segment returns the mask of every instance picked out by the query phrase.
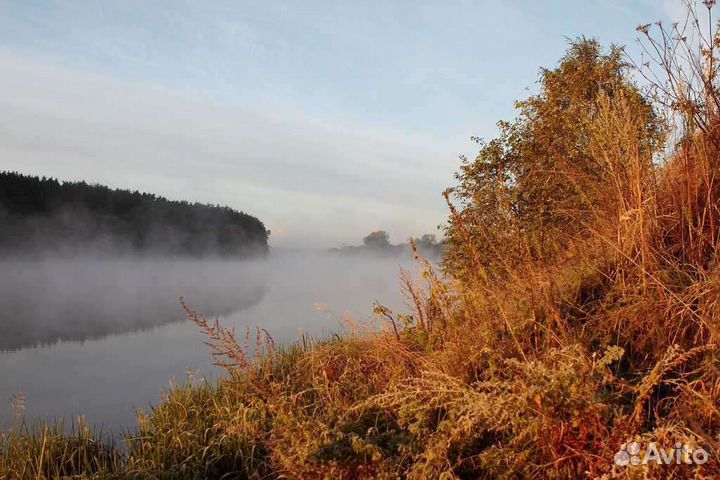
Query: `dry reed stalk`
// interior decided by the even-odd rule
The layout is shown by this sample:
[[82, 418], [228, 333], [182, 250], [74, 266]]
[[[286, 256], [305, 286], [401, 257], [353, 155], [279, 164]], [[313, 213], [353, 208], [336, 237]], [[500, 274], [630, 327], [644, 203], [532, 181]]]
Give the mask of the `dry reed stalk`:
[[667, 373], [678, 368], [693, 359], [706, 354], [717, 351], [718, 347], [715, 343], [697, 346], [683, 353], [678, 352], [677, 350], [671, 347], [661, 359], [656, 364], [652, 371], [644, 377], [637, 389], [637, 396], [634, 409], [630, 419], [633, 424], [639, 424], [645, 405], [653, 391], [662, 380]]

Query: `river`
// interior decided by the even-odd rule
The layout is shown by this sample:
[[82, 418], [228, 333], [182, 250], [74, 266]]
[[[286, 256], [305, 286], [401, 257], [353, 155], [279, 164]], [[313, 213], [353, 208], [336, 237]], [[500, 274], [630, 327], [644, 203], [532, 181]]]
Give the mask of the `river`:
[[243, 261], [212, 260], [84, 259], [0, 262], [0, 425], [7, 428], [12, 420], [13, 404], [19, 404], [27, 420], [62, 418], [68, 426], [82, 414], [89, 423], [117, 432], [134, 427], [136, 408], [145, 409], [161, 400], [162, 391], [174, 381], [186, 381], [188, 374], [197, 379], [222, 375], [212, 364], [212, 358], [196, 325], [186, 320], [179, 301], [181, 295], [194, 310], [221, 318], [221, 323], [242, 333], [246, 327], [266, 329], [276, 342], [292, 342], [304, 331], [317, 338], [342, 330], [341, 316], [350, 316], [358, 322], [371, 318], [374, 300], [394, 308], [402, 308], [403, 299], [398, 276], [400, 267], [417, 269], [409, 259], [348, 256], [308, 251], [276, 251], [268, 259]]

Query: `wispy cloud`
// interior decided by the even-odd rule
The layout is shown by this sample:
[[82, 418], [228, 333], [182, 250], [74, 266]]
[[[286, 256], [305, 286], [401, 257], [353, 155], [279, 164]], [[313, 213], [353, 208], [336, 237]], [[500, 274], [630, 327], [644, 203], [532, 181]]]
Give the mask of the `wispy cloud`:
[[566, 38], [595, 35], [604, 43], [629, 43], [632, 54], [636, 25], [663, 17], [663, 2], [635, 0], [476, 2], [465, 0], [427, 2], [371, 0], [367, 2], [285, 1], [262, 2], [167, 0], [0, 2], [0, 167], [67, 178], [78, 178], [161, 193], [168, 196], [229, 204], [260, 216], [273, 230], [275, 244], [327, 245], [356, 241], [371, 228], [388, 228], [395, 240], [429, 231], [447, 215], [439, 193], [451, 183], [458, 153], [473, 155], [470, 135], [492, 136], [496, 120], [513, 118], [513, 101], [532, 91], [538, 67], [552, 67], [566, 49]]
[[0, 159], [0, 168], [68, 179], [80, 179], [156, 192], [170, 197], [226, 204], [259, 215], [275, 233], [275, 243], [325, 246], [360, 238], [370, 228], [387, 228], [397, 239], [431, 230], [446, 216], [439, 192], [449, 184], [454, 167], [453, 150], [449, 147], [400, 133], [346, 126], [277, 110], [259, 113], [212, 102], [197, 95], [106, 78], [95, 74], [54, 66], [50, 63], [0, 50]]

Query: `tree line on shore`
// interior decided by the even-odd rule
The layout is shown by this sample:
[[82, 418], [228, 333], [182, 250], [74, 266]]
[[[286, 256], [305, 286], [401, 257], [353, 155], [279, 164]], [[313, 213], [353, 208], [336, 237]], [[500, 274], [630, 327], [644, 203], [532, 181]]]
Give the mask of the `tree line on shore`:
[[389, 233], [383, 230], [378, 230], [370, 233], [362, 239], [362, 245], [356, 245], [344, 246], [337, 248], [331, 248], [329, 252], [345, 255], [349, 255], [366, 254], [384, 256], [397, 256], [407, 253], [411, 253], [414, 249], [422, 255], [430, 259], [439, 259], [442, 255], [445, 244], [444, 240], [438, 241], [434, 234], [425, 234], [420, 237], [409, 239], [407, 243], [391, 244]]
[[197, 257], [210, 255], [229, 256], [243, 256], [267, 253], [269, 232], [258, 218], [225, 206], [170, 200], [153, 194], [89, 184], [83, 181], [73, 182], [61, 182], [52, 178], [40, 177], [0, 171], [0, 254], [74, 254], [89, 253], [105, 255], [130, 254]]

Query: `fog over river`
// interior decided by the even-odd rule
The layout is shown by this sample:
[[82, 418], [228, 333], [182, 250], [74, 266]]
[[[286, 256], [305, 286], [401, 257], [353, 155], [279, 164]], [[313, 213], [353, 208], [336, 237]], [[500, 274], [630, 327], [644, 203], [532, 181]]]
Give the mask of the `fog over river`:
[[345, 314], [359, 321], [371, 317], [374, 300], [397, 309], [404, 305], [398, 277], [400, 266], [415, 271], [417, 266], [409, 259], [338, 255], [305, 251], [275, 251], [265, 260], [234, 261], [218, 260], [159, 260], [137, 259], [109, 260], [16, 260], [0, 262], [0, 425], [7, 427], [11, 421], [11, 406], [16, 395], [22, 396], [27, 419], [42, 417], [71, 419], [80, 415], [115, 432], [135, 425], [134, 411], [159, 401], [173, 379], [184, 381], [190, 371], [194, 377], [219, 376], [198, 327], [186, 320], [178, 299], [183, 295], [190, 307], [210, 316], [218, 316], [225, 326], [235, 326], [241, 336], [246, 326], [265, 328], [277, 342], [294, 341], [302, 330], [316, 337], [343, 330], [339, 320]]

